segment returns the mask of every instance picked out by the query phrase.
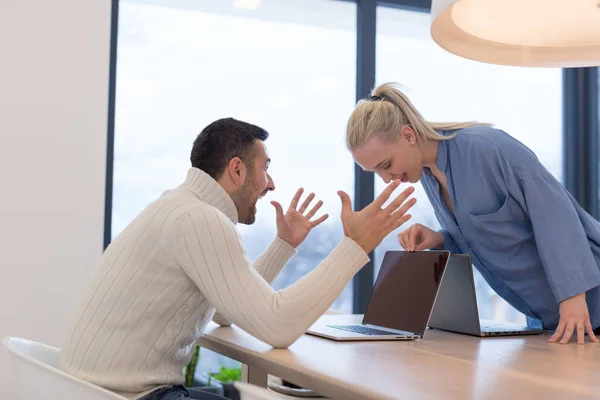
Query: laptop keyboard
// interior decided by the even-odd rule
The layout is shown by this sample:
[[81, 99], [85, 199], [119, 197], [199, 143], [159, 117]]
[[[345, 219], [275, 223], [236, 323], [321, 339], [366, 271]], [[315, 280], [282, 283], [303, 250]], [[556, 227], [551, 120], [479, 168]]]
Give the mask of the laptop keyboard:
[[400, 334], [387, 331], [381, 330], [360, 325], [326, 325], [329, 327], [343, 330], [361, 334], [368, 335], [389, 335], [398, 336]]

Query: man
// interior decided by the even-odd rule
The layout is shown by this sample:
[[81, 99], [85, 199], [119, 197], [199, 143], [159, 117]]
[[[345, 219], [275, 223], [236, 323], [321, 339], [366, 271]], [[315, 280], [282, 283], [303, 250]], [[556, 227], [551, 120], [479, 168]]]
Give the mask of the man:
[[392, 183], [369, 207], [353, 213], [348, 195], [340, 191], [344, 236], [337, 247], [315, 270], [284, 290], [275, 291], [269, 286], [312, 228], [324, 221], [327, 216], [311, 221], [321, 202], [304, 215], [312, 200], [312, 195], [297, 209], [301, 191], [297, 193], [285, 215], [280, 204], [273, 202], [277, 212], [277, 237], [268, 249], [252, 264], [247, 258], [246, 252], [235, 226], [237, 222], [251, 224], [255, 221], [256, 202], [275, 186], [267, 170], [270, 162], [264, 142], [269, 134], [262, 128], [232, 119], [222, 119], [208, 125], [195, 140], [191, 156], [191, 166], [184, 184], [165, 193], [137, 216], [103, 253], [100, 267], [75, 318], [62, 353], [61, 368], [68, 373], [131, 398], [162, 399], [180, 399], [191, 398], [187, 390], [179, 386], [184, 382], [182, 370], [190, 359], [193, 346], [217, 309], [222, 316], [220, 323], [232, 322], [273, 347], [286, 348], [301, 336], [332, 304], [352, 277], [368, 260], [367, 254], [388, 234], [410, 218], [406, 213], [416, 200], [405, 201], [413, 189], [406, 190], [386, 207], [381, 208], [400, 182]]

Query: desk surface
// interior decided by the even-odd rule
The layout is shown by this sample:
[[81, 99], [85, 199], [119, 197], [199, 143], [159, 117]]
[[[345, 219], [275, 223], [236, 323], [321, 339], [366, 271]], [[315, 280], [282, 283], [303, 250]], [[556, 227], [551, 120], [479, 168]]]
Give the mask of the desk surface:
[[[548, 335], [504, 338], [479, 338], [433, 330], [428, 331], [423, 340], [406, 342], [337, 342], [308, 335], [304, 335], [287, 350], [275, 349], [236, 327], [222, 328], [211, 322], [198, 344], [248, 365], [314, 390], [323, 395], [335, 399], [491, 399], [498, 398], [531, 399], [600, 398], [600, 345], [588, 342], [583, 346], [573, 343], [569, 345], [547, 344]], [[360, 316], [355, 317], [360, 324]]]

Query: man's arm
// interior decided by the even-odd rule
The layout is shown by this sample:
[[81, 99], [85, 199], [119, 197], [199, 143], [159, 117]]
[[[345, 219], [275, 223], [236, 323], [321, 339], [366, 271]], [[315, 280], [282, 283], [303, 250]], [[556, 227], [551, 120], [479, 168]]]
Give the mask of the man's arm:
[[[289, 259], [296, 253], [295, 248], [304, 241], [306, 237], [314, 227], [318, 226], [328, 218], [327, 214], [313, 220], [313, 218], [322, 205], [323, 201], [318, 201], [315, 206], [310, 209], [308, 209], [315, 196], [314, 192], [309, 195], [298, 209], [298, 204], [305, 189], [299, 188], [285, 213], [281, 205], [275, 201], [270, 202], [276, 209], [277, 236], [269, 248], [254, 262], [254, 266], [258, 273], [271, 285]], [[230, 326], [231, 322], [226, 319], [221, 313], [217, 312], [212, 320], [222, 326]], [[240, 236], [239, 241], [243, 242]]]
[[229, 320], [259, 339], [275, 347], [287, 347], [296, 340], [330, 307], [352, 277], [369, 259], [360, 246], [345, 236], [336, 248], [317, 268], [292, 285], [281, 291], [274, 291], [264, 278], [253, 268], [246, 255], [246, 251], [234, 226], [227, 218], [215, 209], [207, 207], [197, 207], [178, 219], [173, 232], [173, 244], [177, 260], [207, 299]]
[[[286, 242], [277, 236], [271, 244], [254, 262], [254, 267], [259, 274], [271, 285], [277, 277], [287, 262], [296, 254], [296, 250]], [[213, 321], [221, 326], [229, 326], [233, 324], [220, 313], [216, 312], [213, 318]], [[238, 236], [238, 239], [241, 243], [241, 239]]]
[[259, 274], [269, 283], [272, 284], [288, 261], [297, 253], [296, 249], [282, 239], [277, 236], [271, 244], [254, 262], [254, 267]]

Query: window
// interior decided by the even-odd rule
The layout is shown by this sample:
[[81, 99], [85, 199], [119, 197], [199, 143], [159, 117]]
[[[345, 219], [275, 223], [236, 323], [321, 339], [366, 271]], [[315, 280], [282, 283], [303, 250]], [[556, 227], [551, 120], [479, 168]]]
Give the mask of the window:
[[[355, 105], [356, 23], [356, 7], [354, 3], [316, 0], [255, 2], [251, 1], [121, 1], [118, 45], [114, 180], [113, 238], [144, 208], [166, 189], [175, 187], [185, 179], [192, 143], [202, 128], [216, 119], [230, 116], [265, 127], [271, 135], [266, 143], [272, 160], [270, 171], [277, 189], [259, 203], [256, 223], [251, 226], [239, 226], [252, 259], [258, 256], [276, 236], [275, 213], [269, 200], [277, 200], [286, 208], [300, 185], [324, 201], [321, 213], [330, 213], [330, 218], [312, 232], [273, 285], [278, 289], [286, 287], [314, 268], [341, 239], [340, 203], [336, 190], [344, 190], [353, 198], [354, 164], [343, 143], [345, 121]], [[352, 286], [350, 283], [333, 307], [345, 312], [352, 312]], [[210, 352], [202, 350], [201, 365], [216, 361]]]
[[[540, 69], [507, 67], [480, 63], [457, 57], [439, 48], [429, 36], [430, 14], [380, 7], [377, 13], [377, 84], [394, 81], [404, 85], [410, 98], [426, 119], [433, 121], [465, 121], [474, 120], [491, 123], [515, 137], [534, 151], [543, 163], [558, 179], [562, 181], [562, 82], [560, 69]], [[481, 317], [516, 322], [524, 322], [524, 317], [496, 295], [476, 272], [476, 283]], [[416, 184], [417, 204], [411, 212], [413, 219], [399, 231], [417, 222], [435, 229], [440, 228], [421, 185]], [[396, 235], [390, 235], [376, 251], [376, 271], [387, 249], [400, 249]], [[376, 178], [376, 195], [386, 186], [381, 179]]]

